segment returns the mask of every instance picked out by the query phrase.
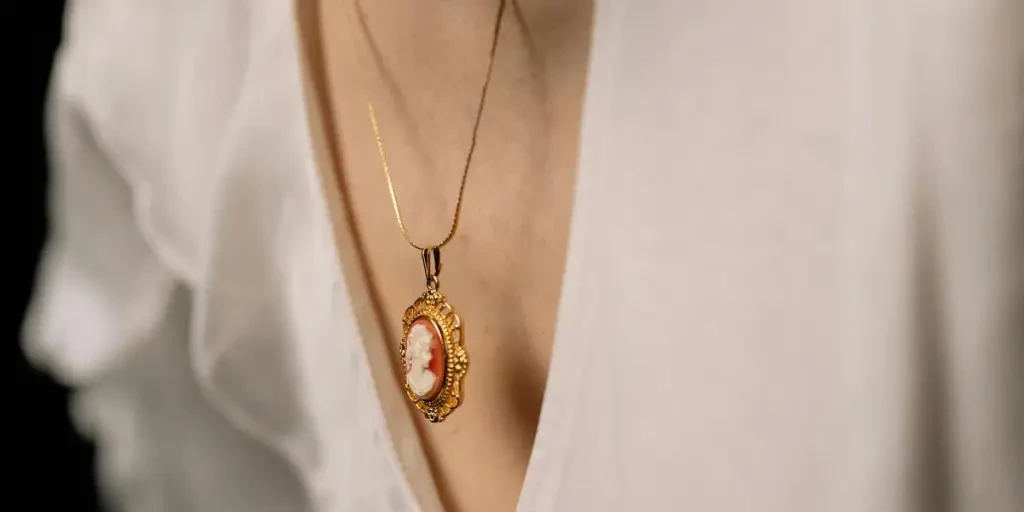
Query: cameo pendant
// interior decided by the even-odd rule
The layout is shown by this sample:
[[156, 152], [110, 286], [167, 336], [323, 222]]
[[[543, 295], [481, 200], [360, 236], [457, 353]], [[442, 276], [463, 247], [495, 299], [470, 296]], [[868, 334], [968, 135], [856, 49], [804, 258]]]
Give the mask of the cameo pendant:
[[462, 326], [460, 318], [439, 290], [440, 252], [438, 248], [422, 249], [422, 256], [428, 289], [403, 314], [403, 332], [399, 352], [405, 378], [405, 389], [408, 397], [429, 422], [437, 423], [443, 421], [462, 401], [462, 381], [468, 369], [468, 358], [463, 345]]

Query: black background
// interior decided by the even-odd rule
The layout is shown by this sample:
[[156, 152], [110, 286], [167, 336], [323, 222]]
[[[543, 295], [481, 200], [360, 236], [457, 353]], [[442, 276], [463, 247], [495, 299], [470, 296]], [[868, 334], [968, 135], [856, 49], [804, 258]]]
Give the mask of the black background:
[[64, 2], [55, 0], [36, 0], [28, 2], [16, 2], [10, 7], [19, 12], [5, 20], [23, 26], [14, 30], [30, 40], [26, 48], [23, 43], [10, 46], [16, 54], [15, 62], [24, 59], [24, 66], [5, 77], [14, 90], [5, 96], [15, 115], [6, 119], [14, 138], [7, 141], [13, 157], [5, 175], [15, 177], [6, 194], [10, 199], [7, 220], [12, 236], [7, 247], [14, 260], [13, 265], [6, 267], [13, 278], [10, 285], [16, 301], [3, 314], [8, 349], [7, 360], [14, 362], [14, 411], [3, 420], [14, 425], [14, 436], [6, 437], [13, 444], [7, 451], [8, 483], [14, 483], [5, 493], [3, 510], [99, 511], [93, 474], [94, 464], [92, 448], [76, 434], [68, 417], [68, 390], [28, 364], [21, 350], [21, 323], [32, 289], [39, 255], [46, 231], [45, 197], [47, 164], [43, 130], [43, 110], [54, 52], [59, 44]]

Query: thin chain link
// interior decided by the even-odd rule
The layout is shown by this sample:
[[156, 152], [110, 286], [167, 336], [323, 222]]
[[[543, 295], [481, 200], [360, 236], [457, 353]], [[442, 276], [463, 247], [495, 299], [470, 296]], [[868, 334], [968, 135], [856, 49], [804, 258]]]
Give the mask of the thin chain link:
[[488, 64], [473, 128], [468, 152], [459, 187], [453, 218], [449, 231], [445, 238], [439, 244], [428, 246], [422, 246], [417, 244], [410, 238], [404, 222], [391, 175], [377, 119], [371, 102], [367, 100], [367, 108], [375, 136], [379, 155], [388, 186], [389, 193], [397, 223], [404, 238], [409, 245], [421, 251], [443, 247], [452, 240], [457, 229], [460, 217], [462, 202], [468, 175], [477, 142], [477, 138], [495, 61], [496, 51], [498, 44], [503, 15], [505, 10], [505, 0], [500, 0], [499, 9], [494, 26]]

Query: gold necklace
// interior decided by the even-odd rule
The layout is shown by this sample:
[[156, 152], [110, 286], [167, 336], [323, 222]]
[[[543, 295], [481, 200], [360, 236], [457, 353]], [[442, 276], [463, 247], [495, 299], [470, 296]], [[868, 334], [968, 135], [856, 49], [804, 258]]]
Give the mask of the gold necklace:
[[494, 28], [489, 60], [479, 102], [468, 152], [459, 187], [453, 218], [448, 234], [440, 243], [433, 245], [420, 245], [413, 242], [406, 229], [398, 202], [378, 124], [371, 101], [366, 103], [396, 220], [402, 235], [408, 244], [420, 251], [426, 282], [426, 290], [405, 312], [402, 319], [403, 332], [399, 347], [400, 363], [404, 369], [406, 394], [421, 413], [431, 422], [441, 422], [460, 405], [463, 397], [463, 380], [468, 370], [468, 356], [464, 346], [463, 327], [461, 319], [440, 291], [441, 249], [452, 240], [457, 229], [466, 182], [475, 149], [483, 111], [491, 78], [506, 0], [501, 0]]

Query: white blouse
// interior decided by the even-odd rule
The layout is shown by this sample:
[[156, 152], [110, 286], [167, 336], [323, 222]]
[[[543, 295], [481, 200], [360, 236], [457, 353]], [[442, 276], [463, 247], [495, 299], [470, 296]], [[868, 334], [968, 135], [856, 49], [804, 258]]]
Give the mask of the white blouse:
[[[1020, 0], [930, 0], [630, 1], [597, 1], [569, 250], [552, 361], [540, 423], [518, 509], [533, 512], [645, 510], [822, 512], [909, 511], [1020, 512], [1024, 507], [1024, 19]], [[73, 419], [99, 447], [99, 478], [112, 507], [132, 511], [409, 511], [438, 509], [438, 503], [414, 491], [418, 477], [402, 463], [419, 441], [391, 433], [374, 384], [322, 193], [307, 119], [293, 6], [286, 0], [72, 0], [51, 91], [52, 233], [25, 333], [31, 359], [76, 389]]]

